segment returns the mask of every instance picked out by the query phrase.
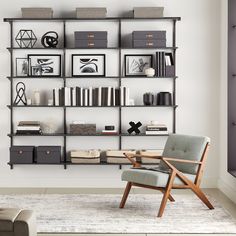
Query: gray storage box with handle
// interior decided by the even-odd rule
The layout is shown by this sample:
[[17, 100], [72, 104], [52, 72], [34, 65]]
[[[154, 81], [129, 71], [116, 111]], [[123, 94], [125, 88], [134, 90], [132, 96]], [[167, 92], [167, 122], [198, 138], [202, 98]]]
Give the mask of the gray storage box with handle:
[[38, 146], [36, 149], [36, 162], [40, 164], [60, 164], [61, 162], [61, 146]]
[[148, 39], [161, 39], [166, 40], [166, 31], [133, 31], [132, 35], [133, 39], [133, 40]]
[[107, 48], [107, 40], [75, 40], [75, 48]]
[[166, 40], [161, 40], [158, 39], [154, 40], [134, 40], [133, 43], [133, 47], [136, 48], [149, 48], [162, 47], [166, 47]]
[[34, 150], [34, 146], [14, 146], [10, 147], [10, 163], [21, 164], [32, 164], [33, 162]]
[[75, 31], [74, 34], [75, 40], [87, 40], [85, 39], [91, 40], [89, 39], [98, 40], [107, 40], [107, 31]]

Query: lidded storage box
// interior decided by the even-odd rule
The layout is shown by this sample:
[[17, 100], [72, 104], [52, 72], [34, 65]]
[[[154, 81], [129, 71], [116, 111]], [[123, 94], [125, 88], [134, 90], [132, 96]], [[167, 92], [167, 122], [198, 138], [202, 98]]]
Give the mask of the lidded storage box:
[[57, 164], [61, 163], [61, 146], [38, 146], [36, 149], [36, 161], [37, 163], [46, 164]]
[[33, 162], [34, 150], [34, 146], [14, 146], [10, 147], [10, 163], [21, 164], [32, 164]]
[[134, 18], [154, 18], [163, 17], [164, 13], [164, 7], [134, 7], [134, 11], [133, 9], [134, 14]]
[[21, 8], [22, 13], [22, 17], [25, 18], [53, 18], [53, 12], [52, 8]]
[[76, 8], [76, 17], [79, 18], [105, 18], [107, 13], [107, 9], [105, 8]]

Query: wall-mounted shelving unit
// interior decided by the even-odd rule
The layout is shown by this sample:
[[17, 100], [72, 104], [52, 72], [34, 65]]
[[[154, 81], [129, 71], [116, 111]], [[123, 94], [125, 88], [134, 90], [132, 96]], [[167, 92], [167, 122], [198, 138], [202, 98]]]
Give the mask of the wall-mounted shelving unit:
[[[132, 51], [141, 49], [144, 50], [153, 50], [172, 51], [174, 63], [176, 71], [176, 53], [177, 49], [176, 42], [176, 23], [182, 19], [179, 17], [172, 17], [150, 18], [146, 19], [142, 18], [118, 17], [109, 17], [105, 18], [88, 19], [70, 18], [55, 18], [45, 19], [32, 18], [28, 19], [24, 18], [5, 18], [4, 21], [10, 23], [10, 46], [7, 48], [10, 54], [10, 76], [6, 77], [10, 80], [10, 93], [11, 99], [8, 107], [10, 110], [10, 134], [7, 135], [10, 137], [10, 145], [13, 146], [15, 137], [21, 137], [30, 136], [30, 135], [16, 135], [14, 132], [14, 109], [37, 108], [59, 108], [63, 109], [63, 133], [48, 134], [44, 133], [38, 136], [59, 137], [63, 137], [63, 158], [62, 163], [57, 165], [63, 165], [65, 169], [69, 165], [82, 165], [68, 162], [67, 157], [67, 137], [80, 136], [108, 137], [110, 136], [117, 137], [119, 141], [118, 149], [122, 150], [122, 137], [144, 137], [146, 136], [151, 137], [162, 136], [164, 137], [169, 135], [147, 135], [143, 134], [135, 135], [131, 135], [122, 132], [122, 114], [124, 109], [139, 109], [143, 108], [158, 109], [172, 109], [173, 113], [172, 122], [172, 132], [176, 133], [176, 82], [177, 76], [169, 77], [155, 77], [151, 78], [143, 77], [124, 77], [122, 70], [122, 54], [123, 50], [132, 50]], [[43, 105], [39, 106], [17, 106], [13, 104], [13, 99], [14, 81], [20, 79], [39, 79], [62, 80], [64, 88], [67, 86], [67, 81], [73, 79], [86, 79], [82, 77], [72, 77], [66, 74], [66, 57], [68, 50], [76, 50], [89, 51], [89, 48], [74, 48], [67, 45], [67, 23], [70, 22], [106, 22], [111, 21], [118, 24], [118, 45], [114, 47], [102, 48], [91, 48], [91, 50], [97, 49], [98, 50], [116, 50], [119, 56], [118, 67], [118, 76], [97, 77], [88, 79], [110, 80], [116, 81], [118, 87], [121, 87], [124, 80], [158, 80], [171, 79], [172, 85], [173, 106], [143, 106], [145, 105], [105, 107], [101, 106], [97, 107], [91, 106], [84, 107], [64, 106], [47, 106]], [[109, 108], [118, 109], [119, 131], [117, 135], [106, 135], [102, 134], [90, 135], [75, 135], [69, 134], [67, 126], [67, 110], [72, 108], [77, 109], [81, 108], [92, 109]], [[125, 22], [139, 22], [141, 21], [168, 21], [172, 23], [172, 45], [168, 47], [146, 48], [142, 48], [122, 47], [122, 24]], [[14, 73], [14, 52], [19, 50], [23, 51], [35, 50], [49, 51], [60, 50], [62, 55], [62, 76], [53, 78], [37, 77], [17, 77]], [[16, 23], [33, 22], [33, 23], [40, 22], [61, 22], [63, 29], [63, 45], [58, 48], [45, 48], [41, 47], [29, 48], [19, 48], [14, 46], [14, 24]], [[105, 163], [104, 161], [97, 165], [114, 165], [116, 164]], [[15, 164], [16, 163], [8, 163], [12, 169]], [[37, 165], [36, 162], [30, 165]], [[118, 162], [116, 165], [122, 166]], [[92, 164], [84, 164], [88, 166]], [[34, 136], [38, 135], [31, 135]]]

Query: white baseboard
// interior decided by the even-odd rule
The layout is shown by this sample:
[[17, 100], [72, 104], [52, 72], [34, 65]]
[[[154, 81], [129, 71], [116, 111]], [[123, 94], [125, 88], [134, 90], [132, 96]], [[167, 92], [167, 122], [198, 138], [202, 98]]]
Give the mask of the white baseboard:
[[219, 179], [218, 182], [218, 187], [220, 190], [222, 192], [236, 204], [236, 189], [232, 188], [231, 186], [221, 179]]

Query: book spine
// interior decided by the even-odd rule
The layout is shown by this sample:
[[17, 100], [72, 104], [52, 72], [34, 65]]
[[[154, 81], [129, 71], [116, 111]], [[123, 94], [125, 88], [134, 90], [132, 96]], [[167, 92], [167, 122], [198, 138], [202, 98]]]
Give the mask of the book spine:
[[107, 101], [107, 106], [111, 106], [111, 87], [108, 87]]
[[97, 88], [99, 89], [98, 94], [98, 106], [102, 106], [102, 87]]
[[89, 87], [89, 106], [93, 106], [93, 88], [91, 87]]

